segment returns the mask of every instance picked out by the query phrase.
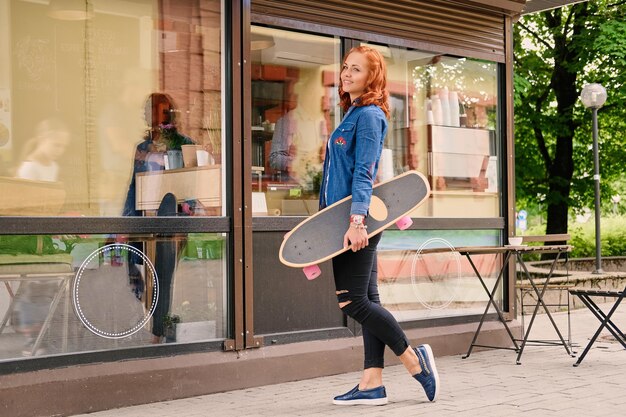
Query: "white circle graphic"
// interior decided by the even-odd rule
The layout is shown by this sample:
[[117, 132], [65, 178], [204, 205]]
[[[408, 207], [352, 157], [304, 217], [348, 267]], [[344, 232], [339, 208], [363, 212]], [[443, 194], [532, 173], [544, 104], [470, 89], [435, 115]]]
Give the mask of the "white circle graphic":
[[[156, 308], [158, 299], [159, 289], [158, 279], [156, 271], [150, 259], [141, 251], [131, 245], [120, 243], [113, 243], [101, 247], [91, 253], [82, 263], [74, 278], [72, 289], [72, 298], [74, 310], [80, 321], [89, 331], [98, 336], [109, 339], [119, 339], [131, 336], [145, 326], [152, 316]], [[137, 322], [124, 326], [120, 329], [102, 329], [100, 325], [94, 324], [94, 318], [85, 313], [85, 304], [82, 304], [80, 298], [82, 285], [86, 278], [87, 274], [94, 269], [89, 267], [94, 259], [99, 259], [100, 255], [111, 258], [111, 254], [122, 255], [124, 252], [128, 254], [133, 254], [138, 256], [142, 259], [146, 272], [146, 281], [151, 280], [153, 285], [150, 306], [147, 310]], [[110, 311], [103, 314], [114, 314], [114, 311]], [[110, 306], [109, 310], [114, 310], [116, 306]]]
[[[461, 276], [461, 256], [450, 242], [442, 238], [431, 238], [420, 245], [413, 257], [411, 272], [412, 289], [415, 296], [424, 307], [431, 310], [437, 310], [447, 308], [456, 298]], [[437, 249], [432, 252], [428, 249]]]

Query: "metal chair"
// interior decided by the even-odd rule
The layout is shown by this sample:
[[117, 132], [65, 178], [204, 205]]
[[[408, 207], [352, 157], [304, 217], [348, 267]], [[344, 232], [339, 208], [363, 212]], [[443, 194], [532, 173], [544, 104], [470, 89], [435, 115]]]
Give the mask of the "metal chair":
[[[558, 283], [545, 285], [545, 289], [543, 284], [524, 283], [521, 278], [516, 286], [519, 291], [520, 310], [522, 334], [525, 334], [526, 330], [525, 316], [529, 314], [526, 309], [530, 306], [533, 310], [537, 305], [537, 298], [541, 290], [545, 292], [558, 292], [558, 301], [543, 303], [544, 308], [555, 308], [560, 311], [567, 311], [567, 335], [565, 339], [567, 345], [572, 352], [573, 350], [573, 344], [571, 334], [571, 322], [570, 317], [571, 305], [569, 289], [573, 287], [569, 280], [570, 276], [568, 266], [568, 254], [565, 252], [562, 265], [566, 271], [566, 276], [565, 280]], [[535, 242], [548, 243], [566, 243], [570, 238], [570, 234], [550, 234], [552, 235], [532, 236], [523, 236], [523, 243]], [[562, 345], [561, 339], [533, 339], [527, 341], [529, 345]], [[526, 297], [531, 297], [531, 303], [525, 303]]]
[[[581, 363], [603, 329], [606, 328], [626, 350], [626, 338], [624, 334], [611, 319], [612, 316], [619, 306], [626, 294], [626, 287], [620, 291], [612, 290], [586, 289], [573, 289], [569, 290], [570, 294], [577, 296], [602, 324], [599, 327], [576, 362], [573, 366], [576, 367]], [[607, 314], [593, 301], [592, 297], [602, 297], [615, 299], [615, 301]]]

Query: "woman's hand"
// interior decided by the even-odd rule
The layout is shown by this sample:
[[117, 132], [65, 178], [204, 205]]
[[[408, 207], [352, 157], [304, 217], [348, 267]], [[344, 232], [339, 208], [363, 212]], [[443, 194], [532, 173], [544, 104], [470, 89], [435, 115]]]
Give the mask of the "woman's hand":
[[352, 247], [352, 251], [355, 252], [364, 248], [368, 245], [367, 229], [363, 227], [356, 228], [352, 226], [350, 226], [344, 236], [344, 248], [349, 246], [351, 243]]

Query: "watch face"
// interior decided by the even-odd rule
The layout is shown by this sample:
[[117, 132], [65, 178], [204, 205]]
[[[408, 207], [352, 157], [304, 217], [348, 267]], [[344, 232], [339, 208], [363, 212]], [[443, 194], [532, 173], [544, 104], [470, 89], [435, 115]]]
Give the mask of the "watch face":
[[359, 215], [353, 215], [351, 218], [351, 222], [355, 224], [359, 225], [363, 223], [364, 217]]

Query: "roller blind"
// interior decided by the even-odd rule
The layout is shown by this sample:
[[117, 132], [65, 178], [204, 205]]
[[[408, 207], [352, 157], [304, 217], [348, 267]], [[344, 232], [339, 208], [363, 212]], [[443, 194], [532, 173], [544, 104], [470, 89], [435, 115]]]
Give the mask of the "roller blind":
[[[504, 62], [505, 54], [504, 28], [505, 22], [505, 11], [501, 8], [489, 8], [482, 2], [431, 0], [371, 0], [358, 2], [343, 0], [252, 0], [252, 18], [255, 23], [278, 24], [329, 33], [335, 28], [343, 29], [341, 36], [361, 37], [376, 35], [389, 38], [391, 42], [398, 40], [401, 45], [443, 53]], [[308, 22], [309, 26], [299, 26], [298, 22]]]

